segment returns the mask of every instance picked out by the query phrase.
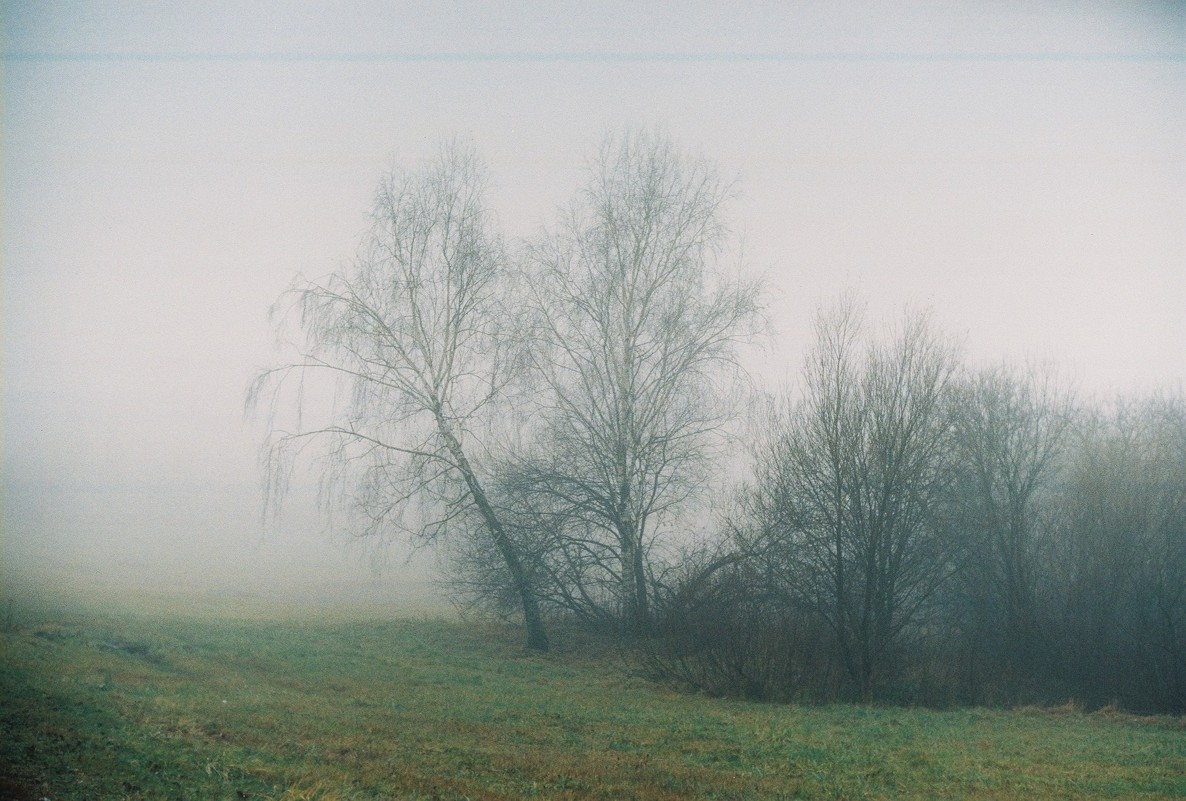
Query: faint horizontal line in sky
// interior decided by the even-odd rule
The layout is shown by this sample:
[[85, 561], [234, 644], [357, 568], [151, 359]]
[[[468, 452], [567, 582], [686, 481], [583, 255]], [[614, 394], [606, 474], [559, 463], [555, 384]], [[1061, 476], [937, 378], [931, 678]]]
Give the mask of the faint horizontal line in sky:
[[688, 63], [941, 62], [1186, 62], [1186, 53], [1162, 52], [1137, 53], [1033, 52], [1008, 53], [1004, 52], [935, 53], [919, 52], [797, 52], [775, 53], [753, 52], [518, 52], [329, 52], [43, 52], [29, 51], [2, 54], [0, 60], [7, 62], [315, 62], [367, 63], [380, 62], [403, 63], [537, 63], [560, 62], [587, 63], [630, 63], [635, 62]]

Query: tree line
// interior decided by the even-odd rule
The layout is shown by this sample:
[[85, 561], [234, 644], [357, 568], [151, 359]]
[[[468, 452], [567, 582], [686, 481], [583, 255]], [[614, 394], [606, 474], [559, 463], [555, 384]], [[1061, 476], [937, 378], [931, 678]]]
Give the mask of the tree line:
[[353, 260], [324, 279], [298, 279], [273, 310], [294, 358], [260, 373], [248, 392], [248, 405], [268, 405], [263, 461], [269, 503], [281, 502], [296, 460], [306, 453], [323, 469], [323, 498], [357, 535], [382, 539], [398, 532], [442, 547], [457, 598], [521, 620], [528, 648], [546, 651], [554, 622], [620, 635], [643, 670], [710, 692], [768, 699], [994, 703], [1078, 699], [1178, 711], [1186, 709], [1186, 403], [1181, 392], [1091, 406], [1077, 401], [1050, 369], [966, 366], [956, 342], [921, 311], [907, 311], [893, 327], [871, 331], [859, 299], [848, 295], [820, 311], [798, 390], [769, 396], [752, 389], [737, 361], [738, 347], [763, 332], [763, 288], [737, 268], [724, 209], [734, 189], [708, 160], [682, 153], [663, 135], [630, 132], [607, 140], [589, 162], [584, 186], [551, 224], [529, 238], [507, 242], [488, 206], [486, 171], [470, 146], [448, 141], [431, 163], [385, 176], [376, 193], [371, 226]]
[[1094, 405], [1077, 402], [1048, 368], [967, 367], [951, 343], [922, 313], [908, 313], [886, 337], [868, 338], [859, 305], [848, 298], [818, 316], [815, 345], [805, 363], [802, 396], [773, 405], [755, 442], [755, 468], [718, 543], [688, 565], [672, 596], [665, 634], [646, 648], [652, 670], [707, 690], [762, 698], [888, 700], [917, 703], [1017, 704], [1065, 701], [1179, 712], [1186, 708], [1186, 398], [1179, 392]]

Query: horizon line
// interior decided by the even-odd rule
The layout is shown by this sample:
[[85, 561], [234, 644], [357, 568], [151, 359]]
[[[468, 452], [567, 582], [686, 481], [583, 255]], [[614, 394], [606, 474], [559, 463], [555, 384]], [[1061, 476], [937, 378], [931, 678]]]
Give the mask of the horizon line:
[[554, 51], [407, 52], [393, 51], [359, 52], [240, 51], [218, 52], [138, 51], [125, 52], [107, 51], [54, 52], [44, 51], [19, 51], [0, 54], [0, 62], [17, 62], [298, 62], [489, 63], [532, 62], [615, 63], [638, 62], [699, 63], [954, 62], [1175, 62], [1186, 61], [1186, 52], [1021, 52], [1015, 53], [991, 51], [965, 52], [914, 52], [898, 51], [876, 52], [744, 52], [730, 51], [712, 52], [672, 51], [668, 52]]

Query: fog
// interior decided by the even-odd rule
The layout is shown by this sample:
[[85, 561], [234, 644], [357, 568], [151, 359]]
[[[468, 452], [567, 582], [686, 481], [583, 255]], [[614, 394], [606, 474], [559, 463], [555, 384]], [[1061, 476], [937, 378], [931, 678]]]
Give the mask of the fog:
[[653, 125], [738, 177], [739, 196], [730, 209], [749, 270], [768, 276], [772, 341], [747, 357], [758, 380], [772, 387], [795, 376], [815, 308], [847, 287], [858, 289], [878, 312], [912, 303], [930, 306], [946, 329], [964, 336], [971, 359], [1052, 359], [1087, 393], [1145, 392], [1186, 377], [1186, 11], [1179, 4], [1025, 4], [989, 10], [976, 4], [924, 7], [698, 4], [679, 12], [627, 4], [370, 4], [137, 6], [66, 2], [15, 5], [5, 11], [3, 51], [3, 580], [146, 593], [213, 593], [297, 602], [324, 599], [399, 604], [431, 602], [434, 558], [393, 542], [382, 566], [344, 530], [325, 531], [309, 484], [298, 484], [278, 528], [261, 524], [258, 468], [259, 422], [243, 418], [244, 391], [254, 372], [277, 359], [266, 311], [297, 275], [323, 276], [350, 258], [363, 232], [376, 182], [388, 167], [431, 158], [442, 137], [467, 136], [490, 167], [494, 207], [508, 236], [531, 235], [577, 190], [585, 164], [607, 132]]

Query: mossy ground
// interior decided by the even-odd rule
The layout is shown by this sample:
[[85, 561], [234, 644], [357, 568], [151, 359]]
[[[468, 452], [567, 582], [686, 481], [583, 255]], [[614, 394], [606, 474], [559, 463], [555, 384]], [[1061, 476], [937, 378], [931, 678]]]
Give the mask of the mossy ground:
[[0, 799], [511, 799], [1016, 798], [1186, 798], [1186, 727], [1181, 720], [1066, 709], [998, 711], [760, 705], [684, 694], [628, 677], [610, 653], [561, 647], [549, 655], [528, 654], [506, 630], [440, 619], [390, 620], [333, 615], [255, 617], [217, 612], [100, 613], [57, 610], [10, 621], [0, 639]]

